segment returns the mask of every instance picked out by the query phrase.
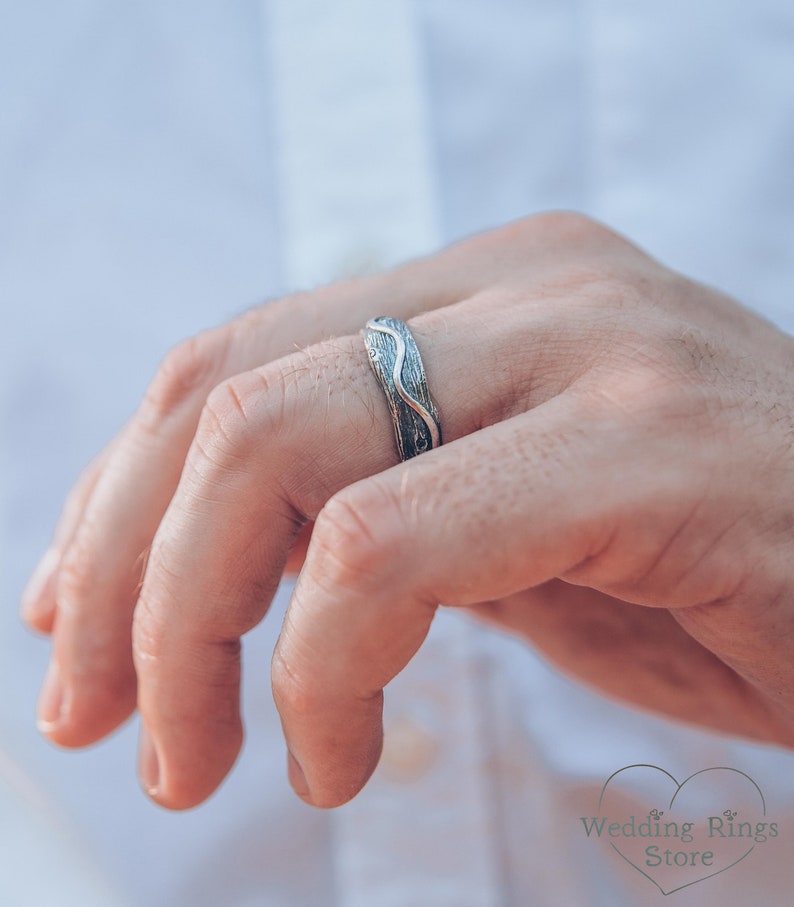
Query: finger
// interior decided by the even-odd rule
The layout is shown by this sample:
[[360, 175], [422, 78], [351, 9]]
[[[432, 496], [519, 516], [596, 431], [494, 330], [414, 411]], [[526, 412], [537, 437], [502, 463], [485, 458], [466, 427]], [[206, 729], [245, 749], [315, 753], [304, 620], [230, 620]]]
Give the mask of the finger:
[[[405, 316], [447, 302], [468, 291], [475, 278], [487, 279], [488, 268], [478, 270], [469, 253], [476, 241], [468, 241], [433, 259], [415, 262], [389, 274], [343, 283], [280, 301], [251, 312], [235, 322], [183, 343], [167, 356], [140, 409], [122, 435], [73, 528], [70, 541], [47, 582], [47, 597], [59, 601], [52, 660], [40, 699], [39, 726], [54, 742], [68, 746], [84, 745], [101, 737], [129, 715], [135, 704], [135, 678], [130, 639], [132, 616], [151, 540], [173, 494], [208, 391], [224, 378], [281, 356], [331, 334], [352, 331], [388, 301], [391, 310]], [[486, 256], [495, 270], [498, 260], [486, 242], [479, 258]]]
[[[291, 757], [290, 779], [298, 794], [316, 806], [339, 806], [358, 792], [376, 766], [382, 743], [381, 708], [383, 688], [409, 661], [424, 640], [439, 601], [473, 602], [514, 592], [565, 568], [582, 549], [582, 541], [565, 549], [545, 544], [542, 520], [527, 520], [516, 500], [516, 487], [539, 492], [540, 459], [533, 470], [525, 432], [516, 431], [518, 418], [491, 427], [345, 489], [330, 500], [318, 516], [304, 567], [297, 581], [273, 659], [273, 690]], [[533, 432], [539, 451], [571, 417], [568, 398], [559, 397], [533, 412]], [[493, 468], [492, 450], [517, 452]], [[532, 508], [532, 514], [545, 514], [541, 499]], [[479, 501], [484, 485], [490, 488], [488, 500]]]
[[96, 457], [82, 473], [67, 497], [50, 545], [35, 568], [22, 594], [20, 613], [22, 619], [30, 628], [46, 634], [51, 633], [55, 615], [55, 580], [64, 552], [71, 542], [84, 513], [89, 498], [111, 452], [110, 444], [100, 455]]
[[[191, 409], [199, 407], [203, 389], [216, 381], [216, 371], [222, 368], [228, 341], [223, 331], [210, 332], [178, 348], [168, 359], [144, 406], [121, 432], [92, 489], [52, 582], [57, 608], [51, 662], [38, 703], [39, 728], [59, 745], [82, 746], [105, 735], [129, 715], [135, 706], [136, 680], [131, 655], [131, 616], [151, 539], [179, 476], [181, 451], [189, 444], [193, 419]], [[152, 410], [160, 404], [163, 416], [155, 420]]]
[[472, 605], [470, 611], [484, 620], [515, 633], [531, 643], [562, 672], [615, 699], [700, 726], [706, 725], [720, 732], [768, 740], [772, 723], [761, 692], [685, 631], [667, 609], [639, 607], [586, 587], [553, 580], [503, 599]]
[[[339, 350], [348, 340], [329, 343], [323, 354], [314, 348], [266, 368], [236, 376], [212, 391], [201, 419], [177, 492], [156, 536], [135, 617], [134, 636], [140, 707], [144, 728], [139, 766], [143, 786], [160, 804], [174, 808], [187, 808], [207, 797], [230, 769], [242, 740], [242, 728], [238, 712], [239, 638], [261, 619], [271, 599], [300, 528], [337, 487], [394, 461], [389, 424], [380, 432], [373, 432], [370, 402], [359, 393], [356, 386], [373, 380], [361, 338], [355, 338], [359, 353], [354, 359]], [[370, 432], [369, 443], [350, 458], [349, 449]]]

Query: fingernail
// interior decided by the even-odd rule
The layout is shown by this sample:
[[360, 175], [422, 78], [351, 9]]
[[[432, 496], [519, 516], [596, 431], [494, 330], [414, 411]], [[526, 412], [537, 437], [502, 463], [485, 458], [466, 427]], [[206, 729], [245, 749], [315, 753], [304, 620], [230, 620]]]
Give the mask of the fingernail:
[[294, 755], [288, 750], [287, 754], [288, 772], [288, 776], [290, 784], [297, 795], [306, 802], [311, 802], [311, 796], [305, 776], [301, 767]]
[[51, 606], [51, 602], [41, 595], [60, 562], [61, 554], [57, 548], [51, 546], [44, 554], [36, 567], [27, 584], [22, 595], [21, 611], [23, 619], [27, 621], [32, 621], [46, 613]]
[[157, 796], [159, 785], [159, 760], [156, 749], [146, 726], [142, 723], [140, 728], [139, 751], [138, 770], [141, 783], [148, 796], [153, 797]]
[[64, 710], [64, 695], [59, 670], [56, 662], [51, 659], [42, 687], [37, 708], [37, 726], [42, 733], [49, 733], [60, 723]]

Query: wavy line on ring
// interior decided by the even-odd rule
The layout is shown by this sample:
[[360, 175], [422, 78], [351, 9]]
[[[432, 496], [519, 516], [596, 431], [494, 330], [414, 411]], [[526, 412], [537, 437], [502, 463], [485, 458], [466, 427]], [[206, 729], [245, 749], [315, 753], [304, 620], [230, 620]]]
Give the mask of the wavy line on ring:
[[389, 327], [373, 321], [366, 326], [390, 336], [395, 340], [397, 353], [392, 373], [392, 379], [400, 398], [422, 418], [430, 434], [432, 448], [440, 446], [440, 434], [438, 426], [431, 413], [415, 398], [408, 393], [402, 381], [402, 370], [406, 353], [406, 343], [400, 334]]

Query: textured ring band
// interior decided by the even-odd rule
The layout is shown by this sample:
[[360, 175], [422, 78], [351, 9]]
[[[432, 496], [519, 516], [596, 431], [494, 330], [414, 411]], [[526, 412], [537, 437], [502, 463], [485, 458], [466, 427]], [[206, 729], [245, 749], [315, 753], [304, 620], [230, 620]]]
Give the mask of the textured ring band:
[[418, 349], [409, 329], [404, 322], [390, 317], [378, 317], [368, 321], [364, 331], [364, 338], [372, 368], [385, 394], [393, 422], [400, 459], [404, 461], [426, 451], [439, 446], [442, 442], [438, 412], [429, 395], [424, 369]]

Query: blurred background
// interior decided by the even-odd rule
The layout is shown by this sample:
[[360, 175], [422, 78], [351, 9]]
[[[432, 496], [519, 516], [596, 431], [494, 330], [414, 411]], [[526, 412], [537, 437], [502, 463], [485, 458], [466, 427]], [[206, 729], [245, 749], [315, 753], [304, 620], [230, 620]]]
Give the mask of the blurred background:
[[[647, 4], [601, 0], [382, 0], [330, 3], [308, 0], [32, 1], [0, 4], [0, 312], [2, 319], [2, 599], [0, 609], [0, 904], [408, 904], [429, 871], [398, 854], [385, 869], [381, 854], [366, 857], [367, 835], [382, 842], [372, 816], [386, 790], [404, 805], [387, 820], [410, 839], [424, 797], [455, 758], [430, 695], [410, 676], [392, 697], [393, 746], [372, 792], [335, 814], [315, 812], [294, 799], [285, 779], [283, 745], [269, 692], [268, 666], [286, 595], [246, 642], [244, 705], [249, 738], [239, 764], [219, 793], [198, 810], [175, 816], [153, 807], [137, 789], [135, 722], [85, 753], [58, 753], [35, 732], [35, 703], [49, 645], [22, 628], [16, 613], [22, 587], [47, 543], [66, 493], [82, 469], [130, 416], [163, 355], [176, 342], [274, 296], [432, 251], [453, 239], [547, 208], [572, 208], [602, 219], [675, 268], [729, 292], [794, 330], [794, 6], [774, 0]], [[657, 904], [659, 892], [582, 843], [579, 821], [610, 772], [635, 760], [663, 764], [681, 776], [725, 760], [752, 772], [794, 835], [793, 757], [775, 750], [728, 742], [625, 710], [570, 685], [517, 643], [483, 631], [472, 655], [475, 675], [503, 711], [494, 720], [518, 740], [510, 758], [486, 745], [478, 757], [501, 785], [489, 826], [493, 883], [490, 896], [428, 895], [423, 904]], [[778, 904], [793, 883], [789, 838], [768, 844], [749, 866], [681, 893], [677, 904]]]

